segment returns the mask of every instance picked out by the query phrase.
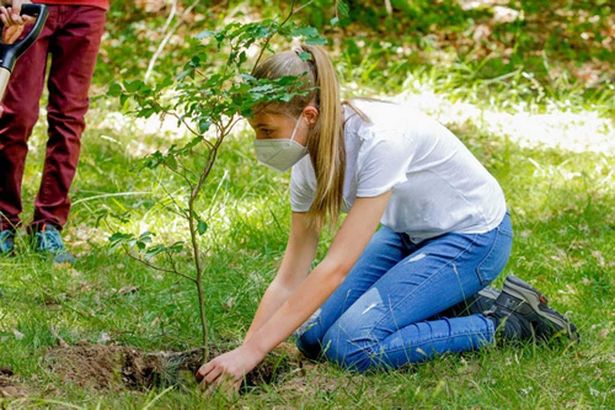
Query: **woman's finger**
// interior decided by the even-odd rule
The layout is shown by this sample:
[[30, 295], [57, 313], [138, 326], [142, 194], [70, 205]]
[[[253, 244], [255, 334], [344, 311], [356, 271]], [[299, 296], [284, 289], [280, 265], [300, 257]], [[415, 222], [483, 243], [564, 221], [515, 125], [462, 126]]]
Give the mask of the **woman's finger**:
[[210, 384], [214, 382], [223, 372], [222, 368], [218, 366], [208, 373], [204, 380], [205, 383]]
[[198, 381], [200, 381], [213, 369], [214, 365], [211, 361], [200, 367], [196, 374], [196, 377]]
[[223, 385], [227, 386], [231, 386], [235, 384], [238, 378], [234, 375], [230, 373], [224, 372], [212, 383], [219, 387]]

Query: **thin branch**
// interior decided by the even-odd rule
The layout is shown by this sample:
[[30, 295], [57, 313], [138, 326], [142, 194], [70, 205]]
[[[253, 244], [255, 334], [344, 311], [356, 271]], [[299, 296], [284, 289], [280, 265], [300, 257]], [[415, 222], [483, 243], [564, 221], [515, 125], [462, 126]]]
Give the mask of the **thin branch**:
[[[190, 132], [196, 136], [201, 136], [202, 138], [202, 134], [193, 129], [186, 121], [184, 117], [173, 111], [167, 111], [164, 113], [174, 117], [184, 125]], [[211, 144], [207, 139], [203, 138], [204, 142], [211, 147]]]
[[294, 14], [296, 14], [300, 12], [302, 10], [310, 5], [315, 1], [313, 0], [311, 0], [309, 1], [297, 8], [294, 12]]
[[240, 117], [238, 117], [231, 123], [227, 130], [227, 133], [231, 133], [230, 132], [235, 125], [243, 119]]
[[[251, 74], [254, 74], [255, 70], [270, 42], [274, 35], [277, 34], [277, 31], [268, 36], [262, 48], [261, 49], [259, 54], [251, 71]], [[296, 1], [297, 0], [292, 0], [291, 3], [290, 7], [290, 11], [288, 15], [285, 20], [281, 23], [279, 27], [281, 27], [285, 25], [290, 19], [293, 16], [294, 12], [294, 8]]]
[[161, 204], [160, 206], [164, 209], [173, 214], [179, 216], [177, 217], [186, 218], [186, 215], [174, 209], [173, 209], [172, 205], [168, 204]]
[[168, 249], [165, 249], [165, 254], [166, 254], [175, 273], [181, 276], [181, 274], [178, 269], [175, 261]]
[[125, 253], [132, 259], [141, 263], [154, 270], [166, 273], [174, 273], [173, 271], [162, 267], [160, 267], [151, 263], [146, 260], [137, 257], [132, 254], [128, 251]]
[[222, 131], [222, 136], [215, 142], [214, 146], [208, 154], [205, 166], [194, 189], [193, 190], [190, 198], [192, 203], [196, 200], [200, 192], [205, 181], [210, 173], [217, 156], [218, 150], [224, 138], [224, 131]]
[[164, 164], [165, 167], [171, 171], [171, 172], [180, 177], [192, 188], [193, 186], [193, 184], [187, 176], [173, 169], [173, 168], [166, 164]]
[[131, 254], [130, 252], [126, 252], [127, 255], [134, 260], [139, 262], [150, 268], [160, 272], [169, 273], [175, 274], [184, 278], [192, 282], [195, 282], [195, 279], [189, 276], [178, 271], [176, 271], [169, 269], [160, 267], [151, 263], [144, 259], [139, 258]]
[[[188, 174], [192, 177], [196, 179], [196, 174], [191, 170], [190, 169], [179, 162], [177, 164], [179, 168], [183, 169], [181, 170]], [[189, 186], [192, 187], [192, 181], [190, 181]]]
[[176, 215], [185, 219], [187, 218], [187, 214], [183, 212], [182, 213], [182, 208], [180, 205], [166, 188], [162, 182], [161, 181], [160, 185], [167, 196], [172, 202], [173, 204], [179, 211], [172, 209], [170, 205], [167, 205], [163, 203], [160, 205], [162, 206], [170, 212]]

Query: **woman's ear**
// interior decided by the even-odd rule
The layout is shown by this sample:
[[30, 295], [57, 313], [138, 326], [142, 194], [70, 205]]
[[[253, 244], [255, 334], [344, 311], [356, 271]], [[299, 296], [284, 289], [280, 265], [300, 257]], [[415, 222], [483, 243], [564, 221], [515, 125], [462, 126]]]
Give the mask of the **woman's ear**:
[[304, 107], [303, 114], [307, 121], [310, 128], [314, 127], [318, 120], [319, 114], [319, 110], [315, 107], [310, 105], [305, 108]]

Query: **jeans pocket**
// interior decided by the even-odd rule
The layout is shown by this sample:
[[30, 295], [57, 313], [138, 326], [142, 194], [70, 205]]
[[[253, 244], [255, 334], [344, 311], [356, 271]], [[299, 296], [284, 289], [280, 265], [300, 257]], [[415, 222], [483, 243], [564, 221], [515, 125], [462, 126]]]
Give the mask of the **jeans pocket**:
[[512, 230], [499, 227], [495, 229], [495, 236], [491, 246], [486, 255], [476, 268], [476, 272], [479, 280], [483, 286], [486, 286], [490, 283], [502, 272], [510, 256], [512, 245]]

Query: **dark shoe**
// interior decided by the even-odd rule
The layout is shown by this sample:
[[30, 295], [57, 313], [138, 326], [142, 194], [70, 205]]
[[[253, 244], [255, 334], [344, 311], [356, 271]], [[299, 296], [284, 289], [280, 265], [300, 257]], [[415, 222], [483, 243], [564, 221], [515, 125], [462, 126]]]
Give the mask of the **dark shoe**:
[[42, 224], [37, 232], [34, 233], [35, 249], [39, 252], [49, 253], [49, 254], [53, 255], [55, 263], [67, 263], [71, 264], [75, 262], [75, 258], [66, 250], [59, 230], [52, 225]]
[[463, 301], [441, 313], [437, 316], [444, 317], [459, 317], [482, 313], [492, 308], [500, 293], [497, 289], [490, 287], [485, 287], [476, 294], [471, 296], [464, 301]]
[[498, 328], [497, 332], [507, 339], [514, 340], [549, 340], [561, 334], [565, 334], [574, 341], [579, 341], [579, 336], [575, 326], [566, 318], [558, 312], [548, 306], [548, 301], [539, 291], [515, 276], [509, 275], [506, 279], [501, 293], [491, 310], [484, 314], [492, 319]]
[[0, 233], [0, 255], [12, 255], [14, 251], [14, 244], [15, 232], [11, 230], [2, 230]]

